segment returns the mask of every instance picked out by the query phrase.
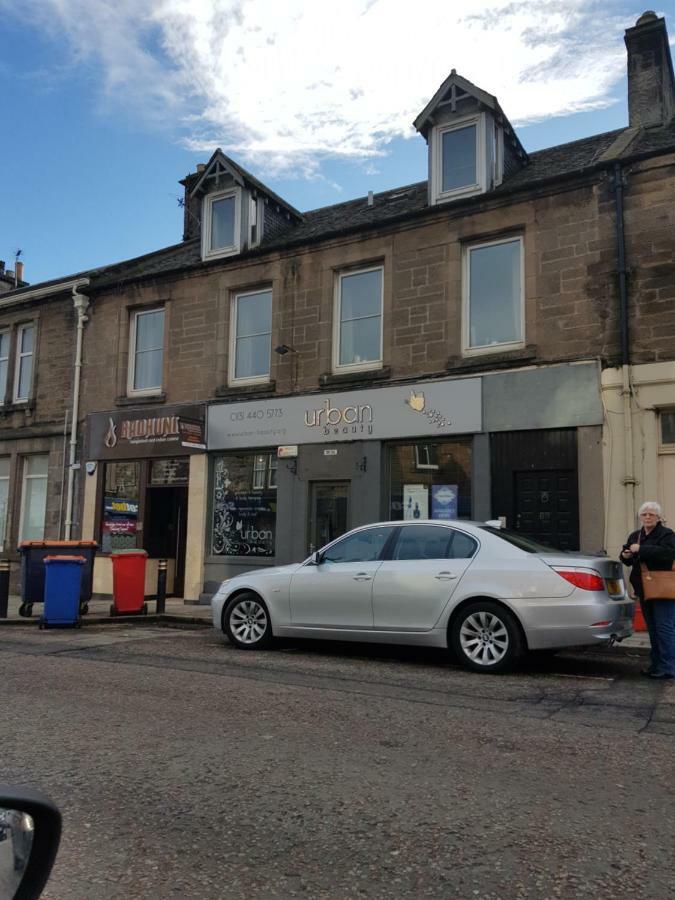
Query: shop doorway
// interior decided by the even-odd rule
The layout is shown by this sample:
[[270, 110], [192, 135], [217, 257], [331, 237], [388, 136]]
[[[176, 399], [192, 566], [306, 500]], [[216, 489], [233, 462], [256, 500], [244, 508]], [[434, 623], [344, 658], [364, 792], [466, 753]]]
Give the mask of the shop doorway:
[[578, 519], [578, 496], [575, 470], [548, 470], [538, 471], [515, 472], [515, 530], [524, 535], [549, 546], [563, 550], [573, 550], [579, 548]]
[[313, 552], [349, 530], [349, 503], [350, 481], [330, 481], [310, 482], [309, 553]]
[[188, 488], [184, 486], [148, 486], [146, 498], [145, 529], [144, 545], [151, 558], [167, 559], [174, 562], [172, 596], [182, 597], [184, 590], [185, 562], [186, 549]]

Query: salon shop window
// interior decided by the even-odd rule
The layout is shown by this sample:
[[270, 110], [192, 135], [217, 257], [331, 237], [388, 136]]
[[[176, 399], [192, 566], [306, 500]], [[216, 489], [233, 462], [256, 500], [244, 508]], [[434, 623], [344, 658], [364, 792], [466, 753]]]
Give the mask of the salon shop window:
[[429, 519], [448, 520], [471, 517], [471, 492], [472, 438], [441, 442], [431, 442], [422, 440], [417, 442], [390, 444], [387, 449], [388, 500], [389, 505], [388, 518], [392, 520], [413, 519]]
[[215, 457], [213, 476], [212, 555], [223, 557], [246, 557], [269, 558], [274, 556], [275, 550], [277, 508], [277, 489], [276, 484], [277, 462], [275, 454], [267, 451], [231, 453]]
[[105, 470], [103, 505], [101, 520], [101, 551], [105, 553], [136, 548], [140, 505], [141, 461], [126, 461], [122, 462], [105, 463]]

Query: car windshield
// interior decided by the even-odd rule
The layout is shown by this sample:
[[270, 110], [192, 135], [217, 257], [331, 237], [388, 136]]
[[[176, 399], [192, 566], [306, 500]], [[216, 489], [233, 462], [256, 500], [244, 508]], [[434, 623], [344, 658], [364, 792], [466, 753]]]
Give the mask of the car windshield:
[[490, 526], [480, 526], [482, 530], [486, 531], [498, 537], [528, 553], [562, 553], [567, 552], [537, 542], [520, 534], [507, 530]]

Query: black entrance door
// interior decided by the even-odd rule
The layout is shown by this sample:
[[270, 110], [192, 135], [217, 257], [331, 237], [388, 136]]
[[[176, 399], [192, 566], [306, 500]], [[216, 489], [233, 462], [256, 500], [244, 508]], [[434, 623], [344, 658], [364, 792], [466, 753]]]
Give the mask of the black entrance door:
[[335, 481], [333, 482], [311, 482], [310, 487], [309, 553], [313, 552], [338, 537], [349, 529], [349, 499], [350, 481]]
[[546, 545], [563, 550], [574, 550], [579, 548], [578, 519], [578, 506], [576, 476], [575, 470], [531, 470], [523, 472], [515, 472], [515, 530]]
[[187, 521], [187, 486], [150, 487], [147, 492], [146, 515], [145, 546], [151, 558], [164, 558], [174, 561], [174, 571], [172, 595], [183, 596], [184, 584]]

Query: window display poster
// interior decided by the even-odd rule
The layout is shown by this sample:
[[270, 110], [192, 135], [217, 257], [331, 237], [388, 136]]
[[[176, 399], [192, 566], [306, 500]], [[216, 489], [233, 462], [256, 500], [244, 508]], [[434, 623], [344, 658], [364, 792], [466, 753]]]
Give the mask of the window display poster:
[[447, 520], [457, 519], [458, 511], [458, 485], [432, 485], [432, 519]]
[[428, 504], [428, 486], [417, 484], [404, 484], [403, 489], [404, 519], [425, 519], [429, 517]]

